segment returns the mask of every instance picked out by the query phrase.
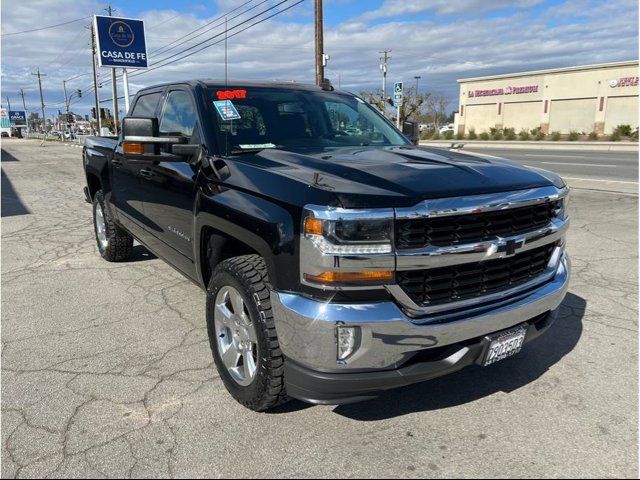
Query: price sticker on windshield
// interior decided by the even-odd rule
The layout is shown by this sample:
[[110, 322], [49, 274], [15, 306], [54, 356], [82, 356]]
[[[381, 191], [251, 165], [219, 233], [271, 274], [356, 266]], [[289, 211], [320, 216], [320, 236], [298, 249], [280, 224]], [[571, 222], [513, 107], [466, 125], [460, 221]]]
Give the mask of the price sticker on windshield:
[[216, 109], [218, 113], [222, 120], [226, 121], [231, 120], [242, 119], [236, 108], [234, 104], [229, 100], [220, 100], [213, 102]]

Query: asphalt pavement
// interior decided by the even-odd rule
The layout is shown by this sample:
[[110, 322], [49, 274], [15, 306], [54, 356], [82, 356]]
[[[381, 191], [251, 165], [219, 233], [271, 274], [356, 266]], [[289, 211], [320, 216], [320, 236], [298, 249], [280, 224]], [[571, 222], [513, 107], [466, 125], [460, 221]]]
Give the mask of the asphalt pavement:
[[469, 148], [469, 151], [512, 159], [519, 163], [555, 171], [564, 177], [631, 182], [638, 183], [638, 152], [605, 152], [573, 151], [569, 150], [559, 152], [555, 151], [500, 149], [480, 149], [474, 150]]
[[[567, 245], [573, 261], [573, 278], [557, 322], [544, 336], [525, 347], [521, 354], [487, 368], [472, 367], [443, 378], [389, 392], [375, 401], [345, 406], [310, 406], [297, 402], [263, 415], [242, 408], [226, 392], [212, 362], [205, 327], [205, 293], [138, 245], [133, 261], [111, 265], [98, 257], [91, 220], [91, 208], [84, 200], [80, 149], [51, 142], [40, 148], [38, 141], [8, 140], [2, 142], [1, 405], [2, 477], [342, 477], [476, 477], [638, 477], [638, 196], [629, 193], [575, 188], [569, 206], [572, 222]], [[510, 150], [509, 157], [533, 165], [560, 160], [561, 165], [542, 164], [553, 170], [608, 181], [637, 181], [637, 166], [627, 166], [628, 156], [606, 155], [606, 161], [590, 156], [517, 157]], [[577, 166], [568, 163], [612, 164], [613, 168]]]

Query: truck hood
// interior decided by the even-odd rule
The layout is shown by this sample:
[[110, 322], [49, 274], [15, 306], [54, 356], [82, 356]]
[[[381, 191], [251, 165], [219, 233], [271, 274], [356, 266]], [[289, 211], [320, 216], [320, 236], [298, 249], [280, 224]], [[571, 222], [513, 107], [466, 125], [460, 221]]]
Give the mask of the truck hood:
[[346, 208], [409, 206], [426, 199], [500, 192], [532, 188], [558, 184], [552, 173], [520, 166], [508, 160], [495, 158], [483, 158], [444, 149], [409, 146], [396, 147], [364, 147], [316, 150], [301, 150], [265, 149], [251, 158], [242, 158], [273, 173], [306, 183], [309, 188], [325, 190], [334, 194], [342, 206]]

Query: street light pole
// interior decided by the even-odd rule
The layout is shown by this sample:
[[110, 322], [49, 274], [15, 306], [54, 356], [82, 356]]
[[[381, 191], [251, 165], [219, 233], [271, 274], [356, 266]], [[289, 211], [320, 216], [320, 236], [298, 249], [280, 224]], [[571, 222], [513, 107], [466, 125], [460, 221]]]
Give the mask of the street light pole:
[[95, 44], [95, 34], [93, 24], [91, 26], [91, 45], [92, 57], [91, 55], [93, 72], [94, 90], [95, 107], [96, 117], [96, 123], [98, 134], [99, 136], [101, 133], [101, 123], [99, 101], [98, 81], [97, 76], [95, 58], [96, 49]]
[[418, 93], [418, 89], [419, 81], [421, 78], [421, 76], [417, 75], [419, 76], [414, 76], [414, 78], [416, 81], [416, 96]]
[[383, 54], [383, 57], [380, 58], [381, 62], [380, 67], [383, 73], [382, 88], [382, 103], [386, 102], [386, 88], [387, 66], [388, 60], [392, 59], [388, 54], [392, 50], [386, 49], [378, 53]]

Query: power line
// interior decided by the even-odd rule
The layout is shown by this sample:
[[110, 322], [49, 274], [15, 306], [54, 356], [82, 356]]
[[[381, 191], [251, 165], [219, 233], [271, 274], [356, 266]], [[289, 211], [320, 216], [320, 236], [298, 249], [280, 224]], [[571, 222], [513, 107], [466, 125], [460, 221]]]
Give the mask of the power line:
[[92, 16], [90, 15], [83, 17], [72, 20], [58, 24], [43, 27], [39, 28], [21, 31], [17, 32], [13, 32], [2, 34], [0, 36], [4, 37], [6, 36], [10, 36], [39, 31], [58, 27], [66, 25], [73, 23], [90, 18]]
[[[158, 63], [165, 61], [173, 57], [204, 44], [215, 38], [225, 34], [228, 30], [232, 30], [254, 19], [286, 2], [287, 0], [283, 0], [277, 4], [237, 24], [221, 33], [215, 35], [178, 53], [159, 61]], [[147, 69], [131, 75], [132, 77], [142, 75], [157, 69], [174, 63], [189, 57], [201, 51], [223, 42], [224, 38], [223, 39], [198, 49], [181, 57], [159, 65], [157, 64]], [[298, 0], [297, 2], [264, 18], [259, 20], [236, 32], [226, 37], [228, 38], [233, 37], [245, 31], [254, 26], [270, 19], [304, 2], [306, 0]]]
[[[255, 0], [249, 0], [244, 3], [215, 18], [212, 20], [180, 37], [169, 43], [150, 52], [150, 54], [158, 53], [162, 52], [163, 53], [187, 42], [205, 33], [203, 32], [189, 39], [186, 38], [212, 24], [220, 20], [224, 21], [224, 17], [240, 9]], [[264, 0], [259, 4], [242, 13], [245, 13], [269, 0]], [[219, 24], [204, 31], [209, 31], [222, 24]], [[174, 45], [173, 44], [184, 38], [184, 41]], [[171, 48], [166, 48], [172, 46]]]

